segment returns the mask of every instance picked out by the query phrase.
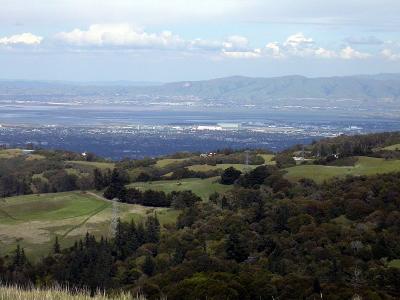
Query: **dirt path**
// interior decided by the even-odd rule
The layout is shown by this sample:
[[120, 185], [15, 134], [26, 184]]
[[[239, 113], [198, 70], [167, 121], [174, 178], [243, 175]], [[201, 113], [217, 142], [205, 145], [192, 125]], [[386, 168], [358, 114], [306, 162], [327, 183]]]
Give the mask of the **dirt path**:
[[71, 232], [76, 229], [82, 226], [88, 222], [90, 218], [91, 218], [103, 211], [111, 206], [111, 201], [103, 197], [92, 192], [86, 192], [86, 194], [87, 194], [101, 200], [106, 201], [108, 202], [106, 203], [100, 207], [94, 210], [89, 214], [87, 218], [86, 218], [80, 223], [67, 230], [61, 237], [64, 238]]
[[93, 192], [87, 191], [85, 193], [94, 197], [98, 199], [103, 200], [109, 202], [114, 200], [110, 200], [104, 197]]

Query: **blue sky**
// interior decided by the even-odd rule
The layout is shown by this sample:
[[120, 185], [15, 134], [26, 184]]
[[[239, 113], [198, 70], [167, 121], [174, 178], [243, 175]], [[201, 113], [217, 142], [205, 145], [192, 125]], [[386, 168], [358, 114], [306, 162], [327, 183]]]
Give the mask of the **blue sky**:
[[65, 80], [87, 81], [108, 80], [158, 81], [194, 80], [236, 75], [257, 76], [265, 77], [298, 74], [309, 76], [322, 76], [400, 72], [400, 1], [396, 0], [295, 0], [140, 0], [30, 0], [0, 0], [0, 78], [10, 79]]

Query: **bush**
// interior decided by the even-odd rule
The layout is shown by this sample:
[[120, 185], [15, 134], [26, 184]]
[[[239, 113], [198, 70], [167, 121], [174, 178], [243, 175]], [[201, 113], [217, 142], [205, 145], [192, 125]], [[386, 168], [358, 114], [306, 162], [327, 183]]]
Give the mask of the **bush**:
[[229, 185], [233, 184], [239, 179], [242, 172], [232, 167], [230, 167], [226, 169], [221, 176], [220, 184]]

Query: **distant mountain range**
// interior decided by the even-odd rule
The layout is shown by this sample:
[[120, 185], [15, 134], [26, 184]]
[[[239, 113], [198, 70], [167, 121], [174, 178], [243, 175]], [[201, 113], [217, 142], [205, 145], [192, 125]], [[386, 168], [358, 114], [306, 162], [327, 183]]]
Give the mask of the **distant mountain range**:
[[118, 81], [110, 82], [92, 82], [82, 83], [50, 81], [26, 81], [0, 80], [0, 94], [13, 90], [17, 94], [31, 90], [34, 95], [39, 91], [52, 94], [55, 90], [70, 93], [86, 92], [93, 90], [112, 93], [116, 91], [133, 95], [146, 93], [155, 96], [195, 96], [202, 99], [237, 100], [252, 100], [257, 102], [271, 99], [290, 98], [321, 98], [338, 99], [342, 98], [361, 99], [382, 99], [386, 98], [395, 99], [400, 99], [400, 74], [379, 74], [375, 75], [362, 75], [338, 77], [328, 77], [312, 78], [296, 75], [267, 78], [256, 78], [240, 76], [236, 76], [200, 81], [187, 81], [167, 83]]
[[396, 99], [400, 99], [400, 74], [380, 74], [378, 75], [366, 75], [342, 77], [309, 78], [302, 76], [291, 76], [268, 78], [254, 78], [238, 76], [202, 81], [191, 81], [171, 83], [151, 88], [150, 91], [165, 95], [193, 95], [202, 98], [209, 98], [218, 99], [263, 101], [268, 99], [291, 98], [321, 98], [338, 99], [342, 98], [363, 99], [381, 99], [385, 98]]
[[163, 107], [178, 109], [211, 109], [217, 107], [222, 110], [230, 108], [240, 110], [242, 107], [277, 111], [337, 112], [351, 114], [356, 112], [360, 115], [389, 115], [396, 118], [400, 116], [400, 74], [379, 74], [377, 75], [363, 75], [351, 76], [310, 78], [298, 75], [268, 78], [256, 78], [237, 76], [201, 81], [185, 81], [161, 84], [155, 83], [122, 81], [118, 82], [96, 82], [82, 83], [39, 81], [14, 81], [6, 80], [0, 81], [0, 103], [17, 103], [56, 102], [60, 103], [73, 102], [84, 105], [89, 105], [93, 103], [100, 105], [113, 104], [134, 105], [139, 108], [144, 106]]

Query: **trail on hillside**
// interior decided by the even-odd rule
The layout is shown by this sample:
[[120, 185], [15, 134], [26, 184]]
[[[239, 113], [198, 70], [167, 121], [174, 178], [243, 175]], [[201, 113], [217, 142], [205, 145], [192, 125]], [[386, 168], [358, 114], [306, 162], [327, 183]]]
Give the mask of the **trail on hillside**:
[[103, 197], [92, 192], [86, 192], [86, 194], [90, 195], [97, 198], [98, 199], [107, 201], [107, 203], [105, 203], [100, 207], [94, 210], [89, 214], [87, 218], [86, 218], [80, 223], [72, 227], [65, 232], [61, 237], [64, 238], [71, 232], [76, 229], [82, 226], [87, 223], [89, 219], [98, 214], [104, 210], [111, 206], [110, 200], [107, 199]]

